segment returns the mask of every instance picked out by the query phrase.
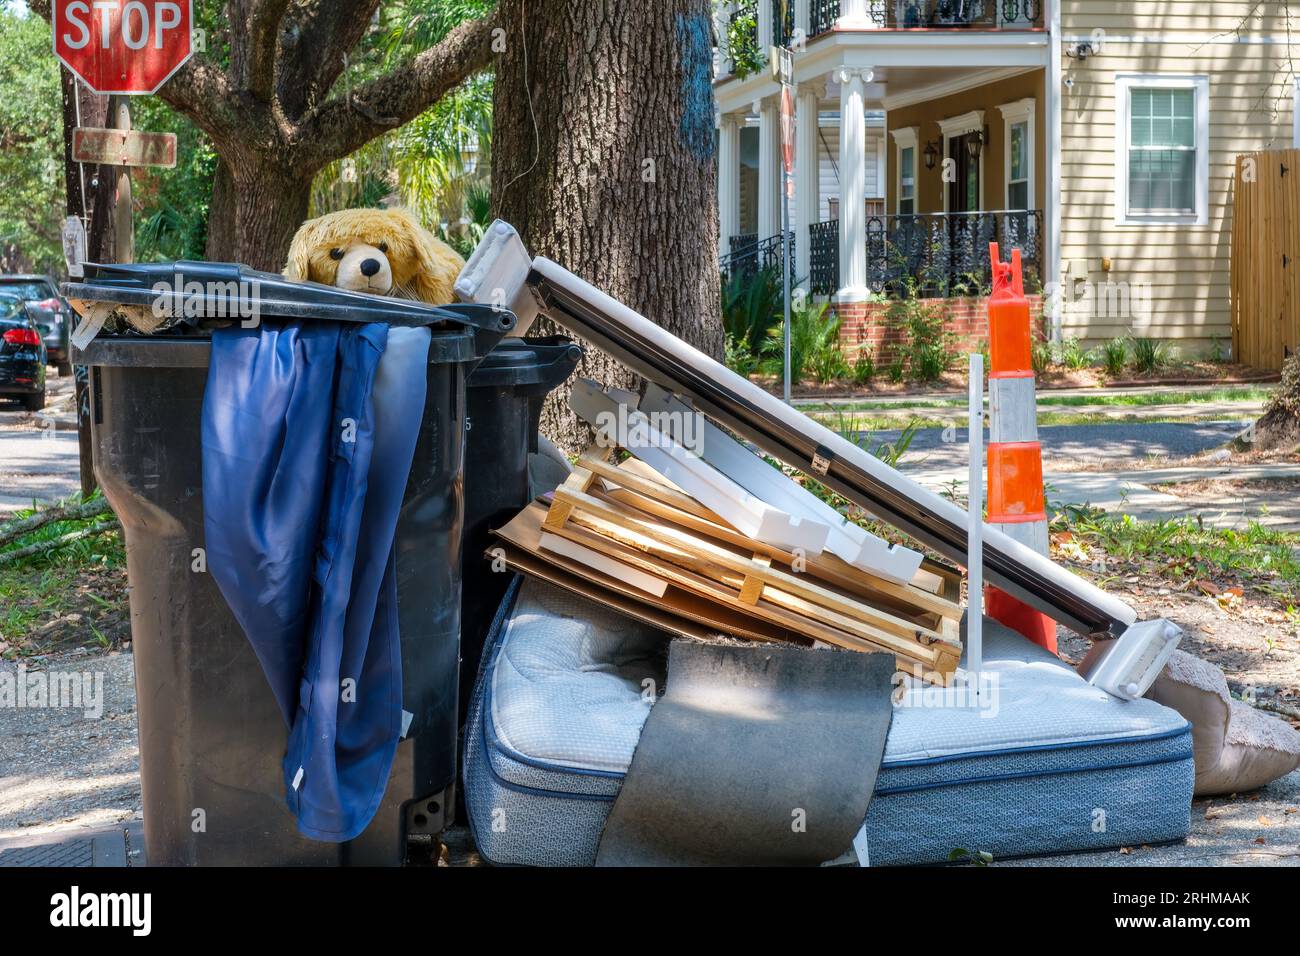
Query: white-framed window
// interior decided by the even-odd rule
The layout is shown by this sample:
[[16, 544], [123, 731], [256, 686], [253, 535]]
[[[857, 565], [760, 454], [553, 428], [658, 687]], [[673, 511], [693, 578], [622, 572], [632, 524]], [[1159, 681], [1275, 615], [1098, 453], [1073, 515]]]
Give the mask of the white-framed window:
[[896, 199], [896, 213], [908, 215], [916, 213], [917, 164], [917, 149], [918, 127], [908, 127], [892, 131], [897, 153], [895, 193]]
[[1035, 150], [1035, 119], [1036, 103], [1034, 98], [1028, 98], [999, 106], [1004, 122], [1004, 156], [1005, 208], [1011, 210], [1030, 210], [1035, 200], [1034, 160]]
[[1186, 224], [1207, 224], [1208, 220], [1209, 138], [1209, 83], [1207, 75], [1135, 74], [1116, 77], [1116, 138], [1115, 219], [1118, 224], [1171, 223]]

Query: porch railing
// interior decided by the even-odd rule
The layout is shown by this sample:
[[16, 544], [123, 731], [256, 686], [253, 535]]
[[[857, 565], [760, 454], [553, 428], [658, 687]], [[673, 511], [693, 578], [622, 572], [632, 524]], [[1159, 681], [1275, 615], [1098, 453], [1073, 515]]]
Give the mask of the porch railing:
[[[916, 294], [927, 298], [987, 293], [991, 280], [987, 243], [997, 240], [1006, 255], [1012, 247], [1020, 248], [1025, 270], [1041, 277], [1042, 210], [1005, 210], [976, 212], [874, 216], [867, 219], [866, 257], [868, 286], [875, 292], [890, 295]], [[813, 294], [832, 295], [840, 286], [838, 220], [828, 220], [810, 225], [810, 287]]]
[[795, 27], [795, 5], [794, 0], [771, 0], [772, 9], [771, 13], [774, 44], [780, 46], [788, 46], [793, 42]]
[[832, 219], [810, 224], [809, 269], [809, 285], [812, 292], [819, 295], [831, 295], [839, 289], [839, 243], [838, 220]]
[[809, 37], [817, 36], [832, 29], [840, 15], [840, 0], [810, 0], [810, 20]]
[[[749, 233], [730, 236], [730, 253], [720, 258], [720, 269], [727, 280], [737, 274], [748, 276], [756, 272], [761, 268], [783, 269], [783, 250], [782, 235], [778, 234], [760, 239], [757, 234]], [[793, 232], [792, 231], [790, 246], [792, 258], [795, 249]]]
[[876, 216], [867, 219], [867, 280], [872, 290], [892, 295], [905, 294], [911, 289], [924, 297], [943, 297], [980, 294], [988, 289], [991, 279], [988, 244], [996, 240], [1005, 251], [1019, 246], [1026, 270], [1041, 275], [1042, 210], [1005, 210], [994, 211]]
[[[867, 0], [868, 15], [878, 27], [888, 29], [928, 28], [949, 29], [971, 28], [1020, 30], [1043, 27], [1043, 0]], [[811, 0], [809, 36], [816, 36], [831, 30], [841, 13], [839, 0]]]

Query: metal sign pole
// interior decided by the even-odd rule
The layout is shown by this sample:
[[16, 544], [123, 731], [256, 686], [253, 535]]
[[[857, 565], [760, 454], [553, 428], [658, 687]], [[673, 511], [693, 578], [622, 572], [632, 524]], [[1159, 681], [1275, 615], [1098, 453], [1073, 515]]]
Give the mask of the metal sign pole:
[[794, 94], [793, 51], [785, 47], [772, 47], [771, 57], [781, 88], [780, 120], [781, 136], [782, 254], [783, 288], [783, 398], [788, 405], [791, 401], [791, 267], [792, 240], [789, 205], [793, 183], [794, 137]]
[[784, 400], [788, 405], [791, 401], [791, 239], [789, 216], [789, 197], [790, 175], [783, 172], [782, 207], [784, 295], [783, 390]]

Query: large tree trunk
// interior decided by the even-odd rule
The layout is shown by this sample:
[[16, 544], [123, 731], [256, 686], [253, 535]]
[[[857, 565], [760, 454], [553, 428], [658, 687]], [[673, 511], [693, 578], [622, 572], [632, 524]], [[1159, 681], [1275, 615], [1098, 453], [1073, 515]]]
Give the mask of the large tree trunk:
[[1295, 353], [1284, 364], [1280, 385], [1267, 404], [1254, 429], [1254, 441], [1248, 446], [1248, 450], [1268, 450], [1289, 445], [1293, 447], [1300, 445], [1300, 353]]
[[277, 168], [258, 156], [242, 156], [235, 160], [223, 159], [218, 165], [209, 217], [209, 231], [205, 253], [208, 260], [240, 262], [256, 269], [278, 272], [283, 269], [291, 237], [307, 216], [314, 172]]
[[[628, 3], [622, 0], [525, 0], [502, 0], [498, 14], [506, 33], [505, 50], [498, 57], [494, 94], [492, 189], [495, 214], [517, 227], [532, 254], [544, 254], [712, 356], [721, 356], [723, 340], [720, 320], [710, 7], [707, 0], [657, 0], [653, 3]], [[588, 432], [568, 410], [563, 388], [547, 403], [542, 430], [571, 452], [586, 443]], [[590, 349], [577, 374], [613, 385], [634, 385], [634, 376], [607, 356]]]

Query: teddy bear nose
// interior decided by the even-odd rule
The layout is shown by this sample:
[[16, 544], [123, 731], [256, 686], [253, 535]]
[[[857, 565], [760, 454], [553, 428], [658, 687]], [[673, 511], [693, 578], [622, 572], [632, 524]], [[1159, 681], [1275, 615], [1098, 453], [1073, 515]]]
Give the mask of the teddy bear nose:
[[361, 261], [359, 266], [360, 272], [367, 277], [372, 277], [380, 271], [381, 265], [377, 259], [373, 258], [368, 258]]

